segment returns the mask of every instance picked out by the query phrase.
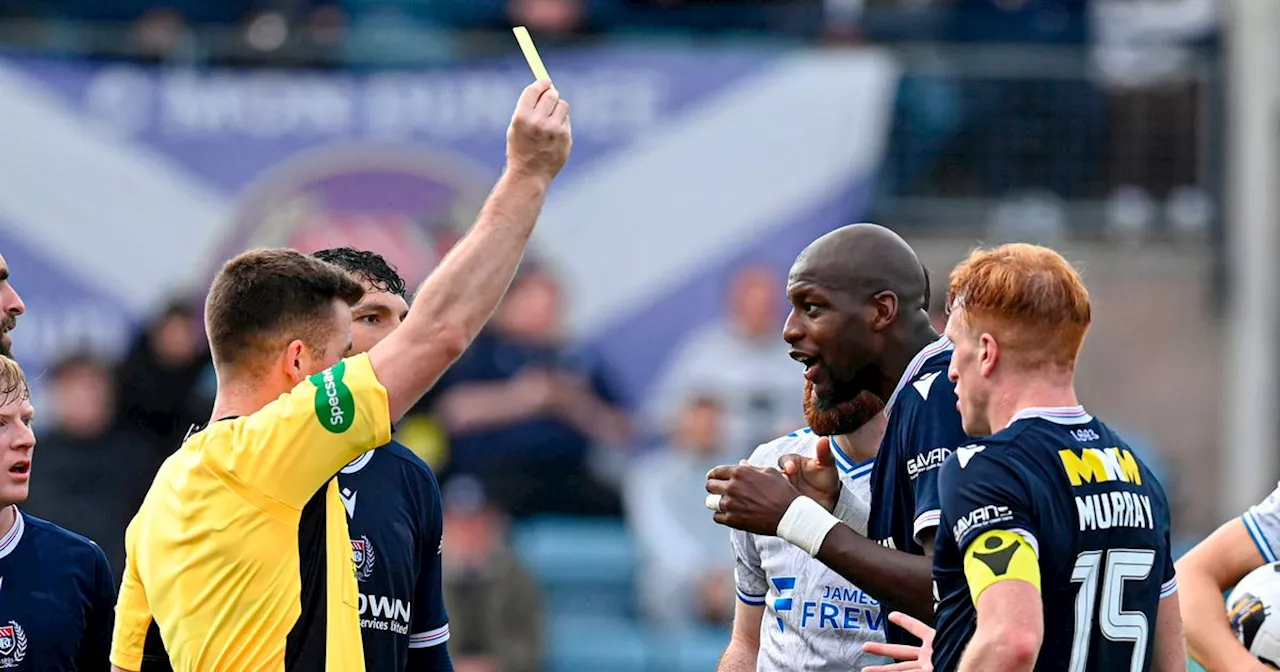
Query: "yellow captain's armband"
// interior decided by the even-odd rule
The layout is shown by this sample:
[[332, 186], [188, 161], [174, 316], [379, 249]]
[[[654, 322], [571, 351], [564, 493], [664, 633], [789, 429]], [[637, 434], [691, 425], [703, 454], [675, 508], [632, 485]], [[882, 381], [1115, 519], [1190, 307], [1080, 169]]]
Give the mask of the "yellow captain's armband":
[[1040, 589], [1040, 574], [1036, 552], [1020, 534], [1006, 530], [990, 530], [982, 534], [969, 545], [964, 557], [964, 570], [970, 589], [972, 601], [976, 605], [981, 593], [997, 582], [1008, 580], [1023, 580]]

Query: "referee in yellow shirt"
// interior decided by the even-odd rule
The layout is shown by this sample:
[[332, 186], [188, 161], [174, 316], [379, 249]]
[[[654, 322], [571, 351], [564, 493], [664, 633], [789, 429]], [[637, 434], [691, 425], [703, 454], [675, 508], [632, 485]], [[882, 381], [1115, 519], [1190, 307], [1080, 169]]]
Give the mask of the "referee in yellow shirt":
[[254, 250], [229, 261], [214, 280], [206, 300], [206, 327], [219, 385], [210, 424], [188, 438], [162, 466], [126, 535], [127, 562], [119, 593], [111, 656], [113, 670], [204, 672], [363, 672], [357, 588], [344, 510], [333, 477], [351, 459], [390, 440], [390, 423], [407, 411], [463, 351], [489, 318], [512, 279], [550, 185], [566, 161], [572, 144], [567, 104], [545, 80], [526, 87], [517, 105], [508, 134], [507, 166], [471, 230], [423, 284], [403, 325], [367, 353], [341, 360], [351, 347], [351, 306], [363, 295], [360, 286], [340, 269], [292, 250]]

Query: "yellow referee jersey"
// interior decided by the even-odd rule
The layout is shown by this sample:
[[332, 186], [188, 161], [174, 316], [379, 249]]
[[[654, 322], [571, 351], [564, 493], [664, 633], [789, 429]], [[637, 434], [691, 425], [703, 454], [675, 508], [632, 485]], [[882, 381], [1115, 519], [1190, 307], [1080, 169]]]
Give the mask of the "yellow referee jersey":
[[333, 476], [352, 459], [391, 440], [387, 393], [375, 376], [367, 356], [362, 353], [312, 377], [252, 415], [217, 421], [190, 437], [162, 466], [126, 534], [126, 567], [119, 591], [111, 663], [127, 670], [142, 670], [144, 657], [167, 657], [177, 672], [363, 672], [357, 585], [345, 514]]

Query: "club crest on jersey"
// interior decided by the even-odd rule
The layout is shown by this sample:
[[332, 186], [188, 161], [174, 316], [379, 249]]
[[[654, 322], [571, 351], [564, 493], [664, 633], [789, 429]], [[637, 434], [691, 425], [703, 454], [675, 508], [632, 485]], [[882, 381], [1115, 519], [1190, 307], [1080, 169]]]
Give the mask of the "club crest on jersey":
[[22, 627], [14, 621], [10, 620], [6, 626], [0, 626], [0, 668], [13, 668], [23, 661], [26, 655], [28, 646], [26, 635]]
[[362, 582], [366, 580], [371, 576], [376, 557], [372, 544], [368, 538], [362, 535], [360, 539], [354, 539], [350, 540], [353, 551], [353, 558], [355, 565], [357, 579]]

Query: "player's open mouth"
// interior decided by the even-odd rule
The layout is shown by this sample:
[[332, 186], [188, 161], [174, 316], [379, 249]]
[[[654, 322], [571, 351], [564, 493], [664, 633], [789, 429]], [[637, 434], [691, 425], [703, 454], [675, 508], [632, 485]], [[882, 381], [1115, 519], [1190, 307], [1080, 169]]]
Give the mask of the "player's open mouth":
[[29, 476], [31, 464], [29, 460], [23, 460], [16, 463], [9, 468], [9, 473], [14, 476], [18, 476], [24, 478]]
[[821, 360], [817, 357], [800, 351], [792, 350], [789, 354], [791, 358], [805, 366], [805, 371], [804, 375], [806, 379], [812, 382], [818, 377], [819, 372], [823, 370], [821, 364]]

